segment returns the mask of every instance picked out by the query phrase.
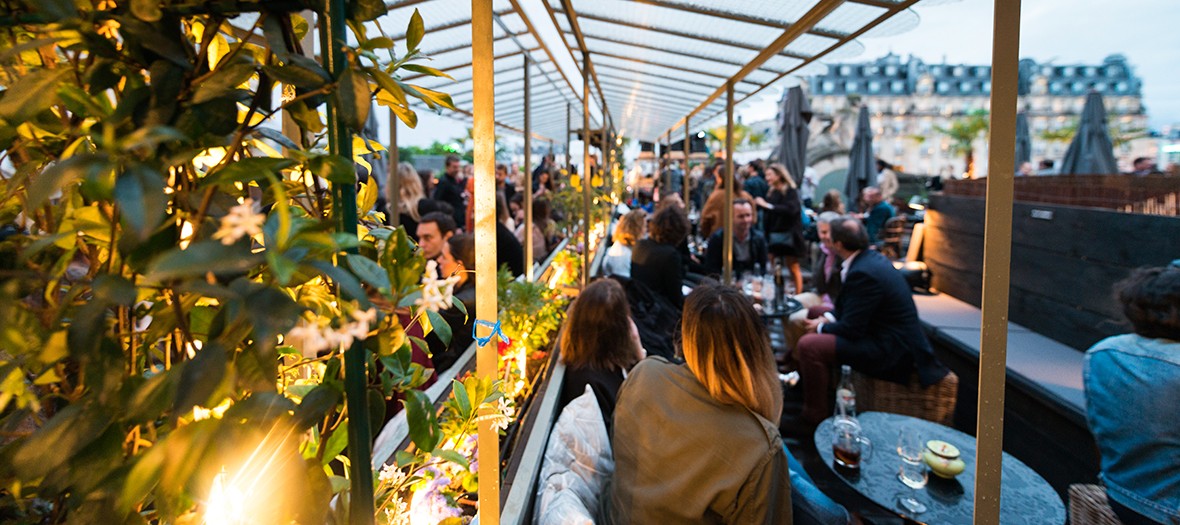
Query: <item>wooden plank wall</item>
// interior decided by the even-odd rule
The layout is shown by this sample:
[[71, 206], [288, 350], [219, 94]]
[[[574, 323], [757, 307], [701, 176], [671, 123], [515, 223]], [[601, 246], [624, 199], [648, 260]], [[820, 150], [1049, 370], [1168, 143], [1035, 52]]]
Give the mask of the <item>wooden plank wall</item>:
[[[1010, 320], [1069, 346], [1083, 350], [1104, 337], [1129, 331], [1111, 290], [1113, 285], [1138, 267], [1164, 265], [1180, 256], [1180, 217], [1132, 214], [1099, 209], [1017, 202], [1014, 207], [1010, 305]], [[925, 261], [933, 272], [933, 284], [938, 290], [979, 307], [982, 281], [983, 226], [985, 206], [982, 198], [932, 194], [926, 217]]]

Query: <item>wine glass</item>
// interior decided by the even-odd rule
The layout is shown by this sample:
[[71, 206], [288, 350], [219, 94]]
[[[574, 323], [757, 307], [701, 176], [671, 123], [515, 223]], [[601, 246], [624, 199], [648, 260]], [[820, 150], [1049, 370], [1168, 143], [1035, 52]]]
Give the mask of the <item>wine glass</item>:
[[[915, 428], [906, 426], [899, 431], [897, 451], [901, 461], [898, 478], [905, 485], [913, 489], [921, 489], [927, 484], [928, 476], [926, 466], [923, 460], [923, 441], [920, 431]], [[923, 513], [927, 510], [925, 505], [915, 498], [912, 493], [898, 495], [898, 504], [913, 514]]]

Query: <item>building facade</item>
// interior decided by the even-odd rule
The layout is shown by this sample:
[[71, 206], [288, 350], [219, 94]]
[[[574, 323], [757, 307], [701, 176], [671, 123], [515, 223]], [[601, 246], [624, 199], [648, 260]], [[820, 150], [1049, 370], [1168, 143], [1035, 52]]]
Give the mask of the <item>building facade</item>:
[[[867, 63], [829, 64], [827, 73], [809, 78], [814, 137], [817, 131], [828, 134], [836, 143], [850, 144], [856, 103], [867, 105], [871, 113], [875, 150], [880, 158], [913, 173], [961, 177], [966, 170], [963, 155], [953, 150], [953, 140], [938, 131], [975, 111], [988, 109], [991, 86], [991, 66], [947, 63], [929, 64], [915, 57], [905, 58], [892, 54]], [[1060, 162], [1069, 143], [1051, 136], [1069, 135], [1061, 130], [1075, 126], [1087, 93], [1092, 89], [1102, 94], [1116, 144], [1116, 157], [1125, 169], [1136, 155], [1152, 156], [1150, 139], [1120, 142], [1118, 138], [1131, 136], [1135, 131], [1146, 131], [1147, 117], [1142, 101], [1142, 82], [1123, 55], [1110, 55], [1100, 64], [1061, 65], [1024, 59], [1020, 63], [1019, 108], [1026, 112], [1030, 126], [1033, 165], [1044, 159]], [[987, 174], [987, 152], [986, 133], [982, 133], [974, 142], [976, 176]]]

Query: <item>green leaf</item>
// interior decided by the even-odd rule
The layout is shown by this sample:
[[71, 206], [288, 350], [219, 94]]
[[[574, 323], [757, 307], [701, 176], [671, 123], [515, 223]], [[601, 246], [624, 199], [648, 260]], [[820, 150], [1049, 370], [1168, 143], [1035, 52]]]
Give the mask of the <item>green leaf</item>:
[[138, 18], [146, 22], [157, 22], [162, 18], [162, 13], [157, 0], [131, 0], [130, 5], [132, 14]]
[[449, 344], [452, 338], [452, 331], [450, 326], [439, 313], [432, 310], [426, 310], [426, 313], [432, 327], [432, 330], [444, 344]]
[[[408, 102], [404, 91], [397, 81], [396, 81], [387, 73], [377, 68], [368, 67], [364, 69], [375, 81], [380, 88], [390, 95], [397, 104], [402, 106], [406, 106]], [[381, 102], [380, 97], [377, 101]]]
[[145, 275], [146, 280], [150, 282], [163, 282], [167, 280], [200, 277], [210, 273], [217, 275], [237, 274], [244, 273], [265, 260], [261, 255], [251, 254], [244, 246], [238, 245], [226, 246], [217, 241], [202, 241], [191, 244], [186, 250], [175, 248], [161, 255], [149, 268]]
[[114, 305], [131, 306], [136, 302], [137, 294], [137, 290], [134, 284], [121, 276], [110, 274], [101, 274], [95, 280], [92, 286], [95, 299]]
[[285, 158], [267, 157], [250, 157], [222, 165], [222, 167], [209, 174], [199, 183], [203, 186], [211, 184], [229, 184], [235, 182], [245, 182], [262, 181], [273, 175], [277, 176], [279, 171], [295, 165], [294, 161]]
[[248, 80], [255, 72], [254, 64], [243, 62], [228, 65], [220, 68], [207, 79], [201, 82], [196, 88], [191, 101], [194, 104], [200, 104], [226, 95]]
[[369, 417], [371, 434], [369, 439], [375, 439], [382, 429], [385, 420], [386, 404], [386, 399], [380, 390], [374, 388], [370, 388], [365, 391], [368, 398]]
[[159, 144], [174, 141], [183, 141], [187, 139], [185, 135], [177, 129], [166, 126], [152, 126], [139, 129], [127, 135], [121, 142], [121, 147], [126, 150], [131, 150], [141, 148], [153, 148]]
[[455, 399], [458, 410], [458, 418], [465, 420], [470, 418], [472, 414], [472, 407], [466, 387], [462, 382], [456, 380], [452, 380], [452, 392]]
[[177, 394], [173, 406], [173, 417], [177, 417], [190, 411], [193, 407], [198, 405], [207, 406], [216, 392], [221, 388], [226, 378], [228, 367], [227, 350], [219, 343], [211, 341], [205, 344], [201, 350], [197, 351], [195, 357], [181, 364], [180, 378], [177, 388]]
[[110, 418], [96, 407], [90, 404], [77, 403], [66, 407], [57, 413], [41, 428], [20, 444], [11, 457], [11, 463], [22, 479], [31, 480], [43, 477], [66, 463], [69, 459], [102, 434], [111, 422]]
[[341, 73], [337, 87], [332, 93], [332, 99], [337, 110], [337, 115], [348, 129], [356, 131], [362, 129], [368, 117], [371, 94], [367, 80], [363, 75], [359, 74], [351, 67], [347, 67]]
[[252, 131], [251, 135], [271, 140], [286, 148], [300, 151], [301, 147], [279, 131], [271, 128], [259, 127]]
[[434, 407], [427, 395], [419, 390], [411, 390], [406, 392], [403, 402], [406, 407], [408, 430], [412, 442], [420, 449], [425, 452], [432, 452], [441, 440], [442, 433], [436, 418]]
[[53, 165], [42, 172], [32, 180], [27, 193], [28, 205], [31, 209], [39, 207], [54, 193], [71, 182], [87, 174], [98, 172], [109, 167], [106, 156], [85, 154], [68, 158]]
[[324, 123], [318, 110], [311, 106], [301, 99], [286, 106], [286, 112], [295, 122], [302, 129], [313, 134], [322, 132], [325, 127]]
[[307, 167], [312, 173], [333, 183], [355, 184], [356, 180], [355, 166], [350, 160], [338, 155], [319, 155], [311, 158], [307, 163]]
[[401, 68], [411, 71], [435, 77], [442, 77], [453, 80], [453, 77], [442, 71], [432, 67], [415, 64], [405, 64]]
[[469, 314], [467, 310], [465, 305], [459, 297], [452, 295], [451, 301], [452, 307], [458, 310], [467, 318]]
[[455, 109], [450, 95], [419, 86], [406, 84], [400, 81], [397, 81], [407, 94], [423, 101], [429, 108], [437, 110], [440, 108]]
[[17, 76], [16, 82], [3, 92], [3, 96], [0, 100], [0, 119], [7, 121], [9, 125], [15, 126], [28, 120], [38, 113], [50, 107], [57, 100], [54, 95], [57, 91], [56, 85], [67, 73], [72, 72], [72, 68], [39, 69], [22, 76]]
[[341, 399], [340, 393], [331, 387], [324, 385], [320, 385], [304, 396], [294, 416], [297, 428], [301, 430], [308, 428], [322, 421], [326, 414], [335, 408]]
[[460, 466], [465, 470], [469, 470], [470, 465], [466, 457], [454, 450], [437, 450], [432, 453], [436, 456]]
[[387, 13], [387, 10], [383, 0], [351, 0], [349, 19], [360, 22], [366, 22], [374, 20]]
[[394, 47], [394, 43], [392, 39], [383, 36], [381, 37], [377, 37], [367, 40], [360, 45], [361, 49], [371, 50], [374, 49], [390, 49]]
[[326, 465], [332, 461], [335, 457], [345, 450], [348, 444], [347, 424], [342, 424], [337, 426], [328, 439], [326, 444], [324, 444], [323, 464]]
[[325, 261], [312, 261], [308, 264], [332, 280], [342, 291], [346, 299], [351, 299], [359, 301], [363, 309], [372, 305], [359, 281], [350, 273]]
[[408, 24], [406, 32], [406, 44], [407, 50], [412, 51], [417, 49], [425, 33], [424, 22], [417, 8], [415, 10]]
[[364, 282], [375, 288], [384, 295], [388, 295], [390, 291], [390, 283], [388, 275], [377, 263], [368, 258], [354, 254], [347, 256], [347, 263], [354, 274]]
[[265, 70], [271, 77], [280, 82], [311, 90], [320, 88], [331, 81], [331, 77], [317, 62], [301, 55], [293, 54], [282, 55], [283, 65], [279, 66], [265, 66]]
[[133, 164], [117, 177], [115, 188], [115, 198], [120, 206], [120, 217], [129, 234], [139, 241], [148, 239], [165, 216], [169, 197], [164, 191], [165, 182], [159, 173], [143, 164]]

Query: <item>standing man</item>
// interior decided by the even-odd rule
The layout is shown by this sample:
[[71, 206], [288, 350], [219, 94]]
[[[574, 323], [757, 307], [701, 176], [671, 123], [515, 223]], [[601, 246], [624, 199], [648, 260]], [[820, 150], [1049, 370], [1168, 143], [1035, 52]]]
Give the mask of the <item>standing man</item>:
[[923, 387], [937, 383], [949, 372], [935, 357], [921, 326], [909, 287], [902, 276], [881, 253], [870, 250], [865, 228], [856, 219], [842, 218], [831, 222], [831, 245], [836, 255], [843, 259], [840, 271], [843, 285], [835, 303], [834, 320], [819, 318], [807, 321], [807, 333], [799, 340], [796, 351], [804, 388], [804, 422], [813, 426], [831, 414], [828, 390], [832, 372], [837, 366], [845, 364], [870, 376], [906, 385], [915, 371]]
[[867, 211], [861, 215], [867, 232], [868, 239], [871, 244], [875, 244], [880, 241], [879, 234], [883, 229], [886, 222], [895, 215], [894, 208], [884, 201], [884, 197], [881, 191], [876, 187], [871, 186], [864, 189], [862, 193], [862, 198], [866, 205]]
[[1140, 176], [1162, 173], [1156, 168], [1156, 163], [1151, 158], [1145, 157], [1139, 157], [1133, 160], [1133, 169], [1129, 175]]
[[460, 181], [460, 158], [455, 155], [447, 155], [445, 162], [445, 172], [438, 182], [432, 196], [434, 200], [447, 203], [452, 206], [452, 216], [455, 225], [466, 223], [466, 203], [464, 197], [464, 188]]

